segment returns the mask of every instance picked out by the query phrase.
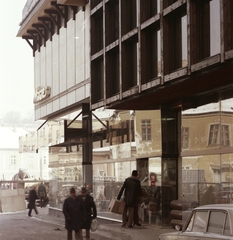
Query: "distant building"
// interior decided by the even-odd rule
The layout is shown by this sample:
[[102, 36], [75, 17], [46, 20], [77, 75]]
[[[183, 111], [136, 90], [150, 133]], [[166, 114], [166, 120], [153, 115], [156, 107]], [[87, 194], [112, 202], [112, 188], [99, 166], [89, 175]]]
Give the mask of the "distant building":
[[4, 127], [0, 127], [0, 179], [3, 180], [11, 180], [15, 174], [17, 174], [20, 168], [22, 168], [22, 160], [21, 155], [19, 152], [19, 137], [22, 135], [27, 133], [25, 130], [17, 128]]
[[[42, 149], [38, 152], [36, 152], [36, 149], [29, 148], [22, 150], [20, 143], [20, 138], [25, 138], [32, 135], [22, 128], [4, 127], [0, 127], [0, 180], [6, 181], [8, 180], [12, 180], [20, 171], [24, 171], [27, 175], [27, 180], [31, 179], [32, 180], [39, 180], [41, 179], [48, 180], [48, 147], [46, 150]], [[29, 139], [33, 142], [33, 138]]]

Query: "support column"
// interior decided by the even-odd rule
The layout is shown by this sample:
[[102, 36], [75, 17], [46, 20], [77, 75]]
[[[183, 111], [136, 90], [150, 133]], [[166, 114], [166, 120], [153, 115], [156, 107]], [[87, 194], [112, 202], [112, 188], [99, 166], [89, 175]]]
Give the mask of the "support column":
[[82, 158], [83, 172], [83, 181], [84, 185], [88, 187], [91, 186], [91, 190], [92, 190], [93, 182], [93, 175], [92, 156], [93, 158], [92, 151], [93, 146], [92, 131], [92, 114], [90, 110], [90, 104], [82, 104], [82, 126], [83, 130], [86, 130], [86, 137], [83, 144], [82, 153]]
[[162, 180], [161, 184], [162, 188], [161, 197], [162, 195], [162, 225], [169, 225], [171, 220], [170, 217], [170, 213], [171, 209], [170, 206], [171, 201], [177, 199], [178, 185], [177, 186], [178, 180], [178, 173], [177, 169], [179, 153], [178, 145], [179, 139], [178, 129], [180, 124], [181, 124], [180, 119], [180, 110], [173, 110], [168, 106], [161, 106], [161, 110], [162, 142], [162, 173], [161, 171]]

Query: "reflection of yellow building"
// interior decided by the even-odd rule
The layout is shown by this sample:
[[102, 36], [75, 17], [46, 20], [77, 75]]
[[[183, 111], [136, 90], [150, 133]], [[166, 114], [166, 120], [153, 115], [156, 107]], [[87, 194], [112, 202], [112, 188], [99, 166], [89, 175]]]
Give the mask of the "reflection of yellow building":
[[[182, 116], [183, 147], [182, 152], [182, 169], [186, 171], [198, 170], [204, 172], [204, 178], [198, 179], [198, 176], [195, 182], [190, 181], [189, 184], [195, 183], [197, 188], [195, 189], [197, 197], [198, 194], [202, 195], [206, 190], [208, 186], [213, 186], [215, 191], [221, 190], [231, 185], [233, 178], [232, 167], [233, 153], [233, 146], [232, 148], [233, 138], [232, 132], [233, 126], [233, 112], [229, 105], [227, 105], [228, 101], [223, 101], [221, 106], [224, 107], [224, 111], [220, 111], [219, 104], [211, 104], [201, 108], [184, 112]], [[184, 197], [188, 195], [190, 188], [185, 193], [183, 188]]]
[[[144, 158], [148, 160], [151, 157], [160, 159], [161, 155], [161, 130], [159, 118], [161, 112], [157, 110], [155, 111], [121, 111], [115, 112], [111, 111], [110, 114], [102, 113], [94, 113], [96, 117], [92, 117], [93, 139], [93, 174], [94, 180], [93, 185], [94, 195], [100, 197], [105, 187], [112, 183], [120, 186], [125, 178], [129, 177], [132, 170], [136, 168], [136, 158]], [[31, 142], [35, 143], [35, 148], [39, 149], [45, 146], [49, 146], [49, 157], [50, 179], [68, 183], [77, 181], [79, 183], [83, 181], [82, 174], [82, 141], [79, 135], [68, 136], [65, 130], [65, 122], [70, 123], [69, 128], [79, 132], [82, 128], [82, 121], [78, 118], [72, 122], [67, 117], [62, 121], [58, 121], [46, 122], [34, 135], [34, 141], [23, 142], [20, 144], [30, 146]], [[155, 166], [152, 159], [151, 164], [147, 164], [147, 169], [150, 165], [151, 171], [155, 171], [153, 167], [157, 169], [160, 165], [161, 159]], [[146, 130], [144, 133], [144, 137], [149, 139], [143, 139], [142, 135], [145, 128], [142, 121], [147, 121]], [[143, 185], [149, 185], [148, 178]], [[161, 182], [161, 174], [158, 172], [159, 178]], [[148, 176], [149, 169], [146, 170]], [[54, 192], [52, 196], [57, 196]], [[58, 189], [53, 187], [50, 189]], [[77, 169], [76, 173], [74, 169]]]
[[195, 154], [197, 150], [201, 154], [207, 154], [213, 151], [213, 149], [222, 149], [221, 151], [222, 153], [230, 151], [232, 140], [231, 130], [233, 126], [233, 113], [221, 113], [220, 111], [212, 113], [192, 114], [188, 115], [184, 114], [182, 118], [182, 128], [189, 128], [189, 140], [188, 147], [182, 149], [182, 154], [184, 155], [188, 153], [190, 155]]
[[[151, 155], [157, 156], [161, 156], [162, 149], [161, 144], [161, 128], [160, 115], [160, 111], [156, 110], [152, 111], [135, 111], [135, 130], [136, 128], [135, 139], [136, 143], [137, 155], [148, 155], [148, 153]], [[142, 139], [142, 130], [143, 132], [142, 122], [146, 120], [150, 120], [151, 135], [151, 139], [147, 141]]]
[[[120, 111], [102, 114], [96, 113], [92, 119], [93, 137], [93, 193], [96, 198], [97, 203], [101, 211], [105, 211], [110, 195], [118, 191], [115, 191], [130, 174], [132, 170], [138, 168], [143, 186], [150, 186], [148, 177], [150, 172], [156, 172], [158, 181], [156, 185], [161, 185], [162, 178], [166, 177], [173, 187], [176, 183], [176, 177], [175, 166], [173, 162], [164, 163], [161, 170], [161, 132], [160, 111], [156, 110], [152, 111]], [[187, 201], [196, 201], [200, 203], [200, 199], [205, 192], [208, 186], [213, 186], [215, 191], [229, 185], [232, 181], [232, 140], [233, 114], [229, 112], [212, 111], [208, 112], [199, 112], [200, 108], [189, 112], [183, 112], [182, 117], [181, 140], [182, 144], [182, 158], [183, 180], [182, 189], [183, 199]], [[64, 121], [53, 122], [45, 124], [37, 133], [31, 136], [38, 137], [38, 141], [32, 139], [26, 144], [33, 144], [38, 148], [51, 144], [49, 152], [49, 157], [50, 179], [57, 180], [67, 184], [76, 182], [77, 188], [83, 180], [82, 163], [82, 144], [78, 136], [73, 136], [68, 140], [65, 132]], [[82, 128], [81, 120], [77, 119], [69, 126], [77, 131]], [[25, 147], [25, 142], [21, 144], [21, 148]], [[111, 192], [109, 186], [114, 186]], [[54, 199], [57, 194], [53, 193]], [[140, 160], [140, 164], [136, 163]]]

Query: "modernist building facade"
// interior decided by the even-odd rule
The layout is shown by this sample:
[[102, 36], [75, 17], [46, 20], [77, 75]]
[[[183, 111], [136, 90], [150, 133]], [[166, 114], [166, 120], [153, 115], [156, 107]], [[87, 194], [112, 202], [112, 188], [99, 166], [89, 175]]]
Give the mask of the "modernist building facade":
[[119, 218], [107, 211], [108, 202], [117, 195], [120, 186], [133, 169], [139, 169], [140, 179], [145, 192], [159, 201], [146, 202], [147, 209], [140, 208], [139, 214], [142, 220], [146, 221], [150, 218], [156, 224], [169, 225], [170, 219], [166, 210], [171, 200], [179, 199], [188, 203], [202, 204], [214, 199], [209, 196], [205, 197], [207, 190], [211, 185], [213, 195], [219, 191], [232, 191], [232, 184], [232, 107], [233, 37], [232, 33], [233, 19], [233, 6], [230, 0], [195, 1], [191, 0], [104, 0], [78, 1], [66, 0], [27, 1], [18, 35], [27, 41], [32, 49], [35, 65], [35, 119], [44, 119], [45, 122], [38, 131], [38, 148], [45, 145], [49, 146], [49, 166], [52, 171], [50, 186], [51, 196], [51, 208], [60, 209], [69, 187], [74, 185], [78, 188], [83, 185], [90, 186], [97, 203], [100, 216], [108, 218]]

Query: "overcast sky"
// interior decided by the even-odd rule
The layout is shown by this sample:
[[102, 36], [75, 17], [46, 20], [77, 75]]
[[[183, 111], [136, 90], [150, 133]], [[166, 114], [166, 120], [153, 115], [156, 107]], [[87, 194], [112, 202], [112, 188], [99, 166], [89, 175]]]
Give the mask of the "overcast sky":
[[21, 38], [16, 36], [19, 29], [19, 24], [22, 19], [22, 10], [27, 0], [0, 0], [2, 10], [0, 16], [0, 35], [1, 33], [0, 42], [0, 118], [9, 111], [20, 111], [23, 116], [30, 114], [33, 114], [33, 90], [34, 92], [33, 73], [34, 69], [33, 62], [34, 61], [31, 48], [26, 41]]

